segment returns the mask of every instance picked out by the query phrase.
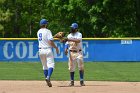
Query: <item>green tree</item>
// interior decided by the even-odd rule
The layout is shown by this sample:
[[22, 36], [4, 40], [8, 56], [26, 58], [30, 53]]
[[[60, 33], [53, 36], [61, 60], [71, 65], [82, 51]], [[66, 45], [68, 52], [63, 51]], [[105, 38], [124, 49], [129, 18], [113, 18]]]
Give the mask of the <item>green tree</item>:
[[96, 2], [96, 3], [89, 11], [90, 16], [91, 20], [91, 22], [93, 25], [93, 29], [97, 37], [128, 37], [137, 36], [138, 33], [137, 32], [135, 27], [136, 23], [136, 15], [135, 2], [132, 0], [100, 0], [103, 2]]
[[[69, 32], [70, 30], [70, 26], [73, 22], [77, 22], [79, 25], [79, 29], [83, 34], [84, 37], [87, 37], [93, 34], [91, 30], [91, 25], [90, 20], [89, 22], [90, 17], [87, 11], [89, 8], [87, 1], [83, 0], [49, 0], [47, 3], [47, 7], [49, 7], [49, 9], [53, 12], [49, 13], [53, 15], [52, 16], [53, 16], [51, 20], [53, 20], [53, 22], [52, 22], [55, 26], [53, 27], [52, 25], [52, 28], [56, 27], [55, 32], [59, 31], [63, 30], [61, 31]], [[49, 17], [50, 19], [51, 17], [51, 16]]]
[[[79, 25], [79, 31], [83, 33], [83, 37], [136, 37], [140, 35], [140, 31], [136, 28], [136, 21], [138, 25], [139, 20], [138, 22], [137, 20], [139, 14], [140, 13], [136, 12], [136, 1], [132, 0], [1, 0], [0, 2], [1, 6], [0, 13], [0, 25], [0, 29], [5, 33], [4, 37], [36, 37], [36, 33], [39, 28], [39, 23], [40, 19], [45, 18], [49, 21], [49, 26], [48, 28], [53, 32], [51, 33], [55, 34], [59, 31], [69, 32], [70, 31], [70, 27], [69, 27], [73, 22], [77, 22]], [[137, 19], [136, 20], [136, 15], [137, 15]]]
[[[136, 0], [136, 20], [137, 18], [136, 22], [136, 26], [138, 33], [140, 30], [140, 10], [139, 12], [140, 8], [140, 1], [138, 0]], [[140, 36], [139, 32], [138, 35]]]
[[2, 9], [4, 8], [3, 4], [5, 1], [6, 0], [1, 0], [0, 3], [1, 8], [0, 9], [0, 35], [1, 33], [0, 37], [4, 37], [5, 35], [5, 29], [4, 31], [5, 27], [4, 29], [5, 22], [9, 22], [10, 20], [10, 16], [11, 18], [12, 12], [11, 14], [9, 9]]

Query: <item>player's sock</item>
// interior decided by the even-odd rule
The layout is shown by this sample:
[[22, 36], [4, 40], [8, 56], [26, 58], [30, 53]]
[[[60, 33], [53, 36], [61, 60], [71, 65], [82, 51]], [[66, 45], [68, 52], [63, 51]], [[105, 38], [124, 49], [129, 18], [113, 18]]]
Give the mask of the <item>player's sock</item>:
[[48, 75], [48, 70], [44, 70], [44, 75], [46, 79]]
[[51, 74], [52, 76], [53, 68], [49, 68], [48, 70], [48, 74], [47, 79], [49, 79], [50, 81]]
[[80, 81], [83, 81], [84, 75], [84, 71], [82, 70], [79, 71], [80, 77]]
[[74, 81], [74, 72], [70, 72], [70, 77], [71, 81]]

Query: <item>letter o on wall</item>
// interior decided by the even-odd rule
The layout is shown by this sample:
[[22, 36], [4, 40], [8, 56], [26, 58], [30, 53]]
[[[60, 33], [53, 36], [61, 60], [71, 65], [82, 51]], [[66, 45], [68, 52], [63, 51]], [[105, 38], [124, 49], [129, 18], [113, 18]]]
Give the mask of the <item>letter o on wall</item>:
[[[16, 46], [16, 51], [15, 51], [18, 58], [22, 58], [26, 57], [27, 51], [27, 47], [25, 43], [21, 41], [22, 42], [18, 42]], [[21, 49], [23, 46], [23, 51], [21, 51]]]

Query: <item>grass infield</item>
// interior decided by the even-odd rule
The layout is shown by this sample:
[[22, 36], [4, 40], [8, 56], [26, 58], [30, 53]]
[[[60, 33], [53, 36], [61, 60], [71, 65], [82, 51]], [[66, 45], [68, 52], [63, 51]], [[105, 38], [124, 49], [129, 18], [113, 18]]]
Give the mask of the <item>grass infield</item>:
[[[140, 80], [140, 62], [85, 62], [85, 80], [88, 81], [92, 80], [97, 81], [126, 81], [130, 82], [134, 81], [135, 82], [139, 82]], [[0, 62], [0, 80], [44, 80], [44, 77], [41, 63], [39, 62], [33, 62], [35, 63], [27, 62]], [[69, 80], [69, 74], [67, 62], [56, 62], [54, 71], [51, 79], [54, 80]], [[78, 69], [76, 69], [75, 76], [75, 80], [79, 80], [79, 74]]]

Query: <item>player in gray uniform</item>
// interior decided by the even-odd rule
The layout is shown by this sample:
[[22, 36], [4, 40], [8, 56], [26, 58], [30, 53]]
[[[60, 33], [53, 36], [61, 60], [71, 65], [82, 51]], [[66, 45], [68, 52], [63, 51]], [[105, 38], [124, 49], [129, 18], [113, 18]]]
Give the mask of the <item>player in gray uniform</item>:
[[78, 25], [77, 23], [73, 23], [71, 26], [71, 31], [69, 35], [67, 36], [68, 40], [65, 45], [65, 54], [67, 55], [69, 49], [69, 65], [68, 63], [70, 74], [70, 80], [71, 78], [70, 86], [74, 86], [74, 74], [76, 66], [76, 62], [78, 64], [80, 79], [80, 84], [81, 86], [85, 86], [84, 81], [84, 65], [83, 60], [82, 45], [82, 35], [78, 30]]
[[47, 30], [48, 21], [46, 19], [42, 19], [41, 21], [40, 19], [40, 28], [37, 33], [38, 40], [39, 46], [38, 45], [39, 49], [39, 54], [41, 62], [43, 67], [45, 79], [47, 83], [48, 86], [51, 87], [52, 87], [52, 85], [50, 81], [50, 78], [53, 72], [54, 66], [55, 66], [53, 53], [52, 51], [52, 47], [56, 49], [57, 55], [59, 52], [59, 51], [57, 47], [56, 46], [53, 41], [53, 37], [51, 32], [48, 28]]

